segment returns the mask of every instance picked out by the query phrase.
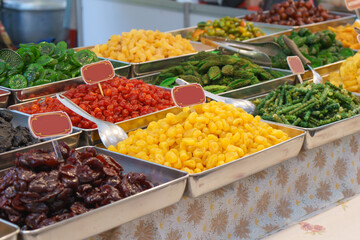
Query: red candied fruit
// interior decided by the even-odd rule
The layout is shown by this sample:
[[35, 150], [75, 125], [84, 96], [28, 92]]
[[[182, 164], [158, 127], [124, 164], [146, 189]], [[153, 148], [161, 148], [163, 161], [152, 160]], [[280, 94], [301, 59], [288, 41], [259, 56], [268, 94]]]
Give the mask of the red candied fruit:
[[[171, 96], [170, 92], [156, 86], [145, 83], [141, 80], [134, 79], [130, 80], [123, 77], [116, 77], [111, 80], [101, 83], [104, 95], [102, 96], [97, 85], [90, 85], [82, 84], [73, 89], [68, 90], [64, 95], [91, 115], [99, 119], [111, 122], [118, 122], [150, 113], [168, 108], [174, 105]], [[78, 115], [63, 105], [56, 98], [46, 97], [44, 101], [40, 99], [29, 106], [21, 108], [20, 111], [31, 114], [54, 111], [64, 111], [69, 115], [73, 125], [82, 128], [96, 128], [96, 124]]]

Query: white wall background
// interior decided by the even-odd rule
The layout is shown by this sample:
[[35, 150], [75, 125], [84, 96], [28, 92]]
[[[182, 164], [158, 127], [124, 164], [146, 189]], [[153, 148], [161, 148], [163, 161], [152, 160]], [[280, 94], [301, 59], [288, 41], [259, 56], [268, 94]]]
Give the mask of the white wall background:
[[[80, 40], [79, 44], [83, 46], [90, 46], [96, 44], [105, 43], [111, 35], [127, 32], [134, 28], [139, 29], [167, 31], [178, 29], [184, 27], [184, 4], [168, 0], [140, 0], [136, 1], [114, 0], [81, 0], [82, 9], [79, 9], [82, 15], [80, 18], [81, 22], [78, 26], [82, 26], [82, 32], [80, 29]], [[247, 11], [243, 10], [223, 7], [192, 4], [190, 16], [190, 26], [195, 26], [199, 21], [213, 20], [225, 16], [237, 16], [244, 15]]]

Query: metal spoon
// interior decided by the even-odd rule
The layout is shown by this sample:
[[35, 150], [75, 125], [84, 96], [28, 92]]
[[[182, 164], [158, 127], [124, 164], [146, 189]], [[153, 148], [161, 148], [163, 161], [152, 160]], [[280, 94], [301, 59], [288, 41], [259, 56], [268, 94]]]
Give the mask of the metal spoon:
[[311, 66], [311, 62], [305, 57], [303, 55], [295, 43], [290, 39], [286, 36], [283, 37], [284, 41], [284, 42], [289, 48], [292, 52], [294, 54], [298, 56], [304, 65], [307, 65], [312, 72], [313, 74], [313, 82], [316, 84], [322, 84], [323, 82], [323, 80], [320, 74], [315, 71]]
[[251, 50], [246, 50], [233, 47], [230, 46], [225, 43], [223, 43], [211, 40], [207, 38], [202, 37], [201, 40], [202, 43], [210, 46], [223, 48], [232, 52], [233, 52], [237, 53], [243, 57], [247, 58], [253, 62], [260, 65], [265, 66], [271, 66], [272, 62], [269, 56], [263, 52]]
[[228, 45], [232, 47], [243, 48], [243, 49], [259, 51], [264, 53], [272, 57], [283, 53], [281, 48], [277, 43], [273, 42], [252, 43], [248, 42], [242, 42], [229, 39], [221, 37], [213, 36], [204, 36], [201, 38], [205, 38], [214, 41], [226, 43]]
[[[240, 107], [241, 108], [245, 111], [250, 114], [253, 113], [256, 107], [255, 106], [253, 103], [247, 100], [240, 99], [236, 99], [225, 97], [219, 96], [204, 90], [205, 95], [208, 97], [220, 102], [223, 102], [228, 104], [232, 104], [236, 107]], [[179, 85], [185, 85], [190, 84], [182, 79], [178, 78], [177, 77], [176, 82]]]
[[100, 138], [105, 147], [107, 148], [111, 145], [116, 146], [117, 143], [124, 140], [128, 137], [126, 133], [122, 128], [115, 124], [105, 121], [96, 118], [89, 114], [70, 100], [64, 96], [59, 94], [56, 94], [57, 99], [64, 105], [76, 113], [85, 118], [97, 124], [97, 126]]

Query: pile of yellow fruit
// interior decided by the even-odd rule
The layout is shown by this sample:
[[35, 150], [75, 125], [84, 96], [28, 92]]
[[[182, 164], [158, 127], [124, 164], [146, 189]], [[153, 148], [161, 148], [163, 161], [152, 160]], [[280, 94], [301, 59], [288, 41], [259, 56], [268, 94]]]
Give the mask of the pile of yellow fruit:
[[167, 166], [182, 170], [191, 173], [198, 173], [211, 168], [224, 164], [269, 147], [289, 139], [289, 136], [281, 130], [275, 129], [266, 123], [260, 121], [260, 116], [253, 117], [240, 108], [236, 108], [232, 105], [213, 101], [212, 102], [194, 106], [195, 111], [193, 112], [188, 108], [184, 108], [183, 111], [176, 115], [168, 113], [166, 118], [156, 121], [150, 123], [147, 129], [139, 129], [129, 133], [129, 138], [107, 149]]
[[340, 68], [339, 71], [333, 72], [330, 73], [328, 79], [331, 83], [337, 86], [339, 86], [341, 83], [345, 89], [352, 92], [356, 92], [360, 93], [360, 53], [358, 53], [353, 56], [348, 58], [342, 63]]
[[360, 27], [360, 23], [356, 21], [352, 26], [348, 24], [345, 26], [339, 26], [335, 28], [331, 27], [327, 27], [336, 34], [336, 39], [340, 41], [343, 45], [345, 47], [351, 48], [352, 49], [356, 49], [360, 50], [360, 45], [357, 39], [357, 35], [359, 35], [355, 32], [354, 27]]
[[183, 38], [179, 35], [174, 36], [169, 33], [165, 33], [157, 31], [145, 30], [137, 30], [133, 29], [129, 32], [126, 32], [121, 35], [112, 35], [106, 44], [96, 45], [92, 50], [99, 57], [108, 58], [126, 62], [136, 63], [155, 60], [187, 54], [195, 52], [195, 51], [189, 40]]

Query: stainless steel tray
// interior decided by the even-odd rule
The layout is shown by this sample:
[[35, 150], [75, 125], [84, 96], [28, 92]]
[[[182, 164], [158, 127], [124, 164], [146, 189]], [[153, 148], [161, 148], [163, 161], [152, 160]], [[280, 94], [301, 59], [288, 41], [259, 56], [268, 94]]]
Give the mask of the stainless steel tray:
[[[183, 58], [183, 57], [187, 58], [195, 54], [196, 54], [196, 52], [194, 53], [186, 54], [174, 57], [171, 57], [152, 61], [148, 61], [140, 63], [126, 63], [131, 65], [131, 68], [130, 73], [128, 77], [130, 78], [155, 72], [158, 72], [167, 67], [167, 64], [169, 64], [174, 61], [176, 63], [178, 58]], [[202, 43], [190, 41], [192, 45], [197, 52], [204, 51], [209, 51], [214, 50], [214, 48], [203, 44]], [[80, 47], [75, 49], [75, 50], [90, 49], [96, 46], [88, 46], [86, 47]]]
[[98, 153], [102, 153], [112, 157], [123, 166], [125, 172], [143, 172], [156, 186], [150, 189], [102, 207], [92, 210], [88, 212], [71, 218], [39, 229], [27, 231], [19, 231], [23, 240], [54, 240], [77, 239], [83, 239], [108, 230], [127, 222], [143, 216], [176, 203], [180, 200], [184, 192], [188, 175], [184, 172], [142, 160], [123, 155], [103, 149], [95, 147]]
[[244, 178], [286, 160], [298, 155], [302, 147], [304, 141], [305, 135], [304, 131], [287, 126], [282, 126], [268, 122], [273, 128], [279, 129], [287, 133], [291, 139], [278, 144], [234, 161], [225, 164], [196, 174], [190, 174], [188, 180], [185, 195], [191, 197], [197, 197], [203, 194], [210, 192]]
[[[341, 138], [355, 133], [360, 131], [360, 123], [359, 125], [360, 118], [360, 114], [344, 119], [332, 123], [317, 127], [313, 128], [305, 128], [284, 124], [278, 123], [274, 123], [281, 126], [285, 126], [295, 128], [306, 132], [305, 140], [303, 147], [305, 150], [312, 149], [319, 146], [326, 144]], [[341, 62], [339, 63], [335, 63], [328, 66], [323, 66], [319, 72], [322, 76], [326, 76], [325, 71], [327, 69], [334, 71], [335, 66], [340, 66]], [[307, 76], [304, 80], [313, 80], [308, 77], [311, 72], [307, 71], [304, 75]], [[360, 101], [360, 95], [356, 94], [355, 95]], [[267, 95], [259, 97], [261, 98]], [[255, 99], [255, 97], [251, 99]]]
[[[293, 29], [293, 27], [292, 26], [276, 25], [263, 23], [257, 22], [253, 22], [253, 24], [256, 28], [257, 27], [265, 33], [265, 36], [271, 35], [285, 31]], [[168, 31], [170, 33], [174, 35], [178, 35], [179, 34], [184, 38], [186, 38], [189, 33], [194, 31], [197, 27], [195, 26], [192, 27], [184, 28]], [[253, 39], [257, 39], [258, 37], [257, 38], [247, 39], [249, 40], [245, 40], [242, 42], [246, 42]]]
[[17, 236], [20, 231], [18, 226], [8, 222], [1, 219], [0, 220], [0, 240], [16, 240], [17, 238]]
[[[305, 28], [314, 29], [314, 31], [319, 31], [327, 29], [327, 27], [332, 26], [330, 27], [335, 27], [340, 25], [351, 24], [355, 21], [357, 17], [355, 14], [349, 13], [339, 12], [333, 11], [329, 11], [329, 13], [337, 15], [341, 16], [340, 17], [339, 19], [334, 19], [316, 23], [311, 24], [307, 24], [300, 26], [289, 26], [296, 30], [297, 29]], [[264, 23], [262, 24], [277, 26], [282, 26], [284, 25], [272, 24]], [[244, 19], [246, 15], [238, 17]], [[264, 13], [265, 13], [269, 11], [264, 11]]]
[[[14, 161], [16, 153], [26, 152], [32, 149], [52, 149], [52, 145], [51, 140], [45, 139], [45, 141], [35, 144], [24, 147], [19, 148], [9, 151], [1, 153], [0, 154], [0, 169], [4, 169], [9, 167], [13, 165], [13, 161]], [[81, 131], [77, 130], [74, 129], [74, 132], [68, 135], [56, 138], [55, 139], [59, 141], [63, 141], [67, 143], [70, 147], [74, 148], [78, 146], [79, 144], [80, 139]], [[13, 115], [13, 118], [11, 122], [14, 127], [19, 126], [28, 127], [28, 116], [19, 113], [19, 112], [15, 111], [11, 111]]]
[[[257, 38], [251, 39], [249, 39], [249, 42], [257, 43], [266, 42], [272, 42], [274, 38], [274, 37], [278, 37], [282, 35], [290, 35], [292, 30], [298, 31], [298, 30], [302, 28], [306, 28], [310, 30], [312, 33], [321, 31], [326, 30], [331, 26], [332, 27], [336, 27], [341, 25], [352, 24], [354, 23], [356, 19], [356, 15], [344, 13], [332, 12], [340, 15], [344, 15], [345, 16], [339, 19], [331, 20], [318, 23], [311, 24], [300, 26], [296, 26], [292, 29], [284, 31], [280, 33], [273, 34], [268, 36], [262, 36]], [[269, 25], [274, 25], [272, 24], [266, 24]]]
[[[123, 121], [116, 123], [118, 125], [123, 128], [126, 132], [145, 127], [152, 121], [156, 121], [165, 117], [167, 113], [172, 113], [176, 114], [183, 110], [180, 108], [174, 106], [169, 108], [165, 109], [141, 116]], [[80, 144], [81, 146], [86, 145], [95, 145], [101, 143], [100, 137], [99, 137], [97, 128], [93, 129], [86, 129], [75, 127], [72, 128], [76, 131], [81, 131], [81, 137]], [[21, 115], [28, 116], [30, 115], [19, 111], [19, 109], [26, 106], [30, 106], [30, 105], [37, 100], [34, 100], [26, 102], [17, 104], [8, 107], [8, 109], [12, 110], [16, 112]], [[170, 89], [163, 88], [168, 91], [170, 91]]]
[[11, 92], [7, 90], [4, 89], [0, 89], [0, 108], [6, 108], [8, 105]]
[[[79, 77], [58, 81], [50, 83], [37, 86], [29, 87], [21, 89], [13, 89], [7, 88], [0, 86], [0, 89], [4, 89], [11, 92], [11, 99], [10, 104], [15, 104], [35, 99], [40, 97], [47, 96], [51, 95], [55, 93], [65, 91], [78, 85], [84, 83], [80, 75]], [[116, 61], [110, 60], [114, 67], [116, 74], [127, 77], [130, 71], [130, 65], [128, 64], [124, 66], [124, 64], [120, 62]]]
[[[252, 96], [256, 96], [270, 91], [285, 83], [294, 84], [297, 80], [296, 75], [293, 74], [288, 70], [272, 68], [270, 69], [274, 70], [279, 71], [285, 74], [286, 74], [286, 76], [279, 78], [262, 82], [257, 84], [248, 86], [233, 90], [217, 94], [225, 97], [238, 98], [236, 99], [243, 98], [247, 98]], [[161, 73], [158, 72], [156, 73], [150, 74], [142, 76], [137, 77], [138, 79], [142, 79], [143, 81], [151, 84], [151, 83], [155, 81], [156, 77]], [[263, 67], [265, 69], [269, 69], [271, 68]]]

